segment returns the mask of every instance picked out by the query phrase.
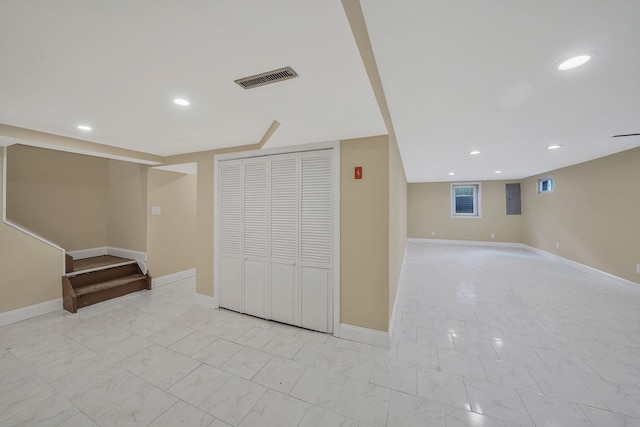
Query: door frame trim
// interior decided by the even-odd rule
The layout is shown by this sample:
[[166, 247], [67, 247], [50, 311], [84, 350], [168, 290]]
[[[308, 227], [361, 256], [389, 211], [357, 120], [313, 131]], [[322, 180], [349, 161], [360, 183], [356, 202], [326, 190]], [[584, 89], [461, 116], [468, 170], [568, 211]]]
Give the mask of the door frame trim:
[[214, 273], [213, 281], [214, 299], [217, 307], [219, 307], [219, 294], [220, 288], [218, 252], [219, 254], [219, 185], [218, 181], [219, 165], [221, 161], [274, 155], [279, 154], [293, 153], [333, 149], [332, 173], [333, 183], [332, 193], [333, 201], [333, 280], [333, 331], [334, 336], [340, 329], [340, 220], [340, 141], [328, 141], [318, 143], [247, 151], [243, 151], [214, 155], [214, 196], [213, 200], [214, 216], [214, 257], [213, 261]]

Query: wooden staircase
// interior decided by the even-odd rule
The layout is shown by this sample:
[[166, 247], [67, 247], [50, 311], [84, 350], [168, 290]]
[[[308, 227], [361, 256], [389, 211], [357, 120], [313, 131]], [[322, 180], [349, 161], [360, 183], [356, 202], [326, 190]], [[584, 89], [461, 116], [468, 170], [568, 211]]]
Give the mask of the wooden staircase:
[[78, 260], [66, 255], [66, 275], [62, 276], [63, 304], [64, 309], [72, 313], [76, 313], [77, 309], [144, 289], [150, 290], [152, 286], [152, 279], [149, 273], [144, 274], [135, 260], [106, 255]]

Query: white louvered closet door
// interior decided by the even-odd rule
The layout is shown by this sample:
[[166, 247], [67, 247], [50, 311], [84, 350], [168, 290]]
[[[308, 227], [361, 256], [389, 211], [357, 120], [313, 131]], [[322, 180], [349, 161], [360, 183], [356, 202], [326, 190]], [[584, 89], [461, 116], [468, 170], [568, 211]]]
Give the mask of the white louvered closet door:
[[243, 263], [244, 269], [244, 281], [243, 292], [244, 308], [243, 312], [263, 318], [267, 318], [266, 306], [267, 267], [268, 247], [268, 207], [269, 201], [268, 172], [268, 159], [264, 157], [257, 157], [244, 160], [243, 205], [244, 213], [243, 217], [244, 223], [243, 233], [244, 255]]
[[242, 280], [242, 229], [243, 225], [242, 192], [242, 160], [229, 160], [220, 162], [219, 175], [219, 233], [219, 269], [220, 291], [219, 300], [220, 306], [237, 311], [242, 311], [242, 298], [241, 294]]
[[333, 193], [333, 150], [324, 150], [220, 161], [219, 168], [218, 203], [219, 229], [218, 251], [220, 306], [236, 311], [324, 332], [332, 332], [333, 326]]
[[284, 323], [299, 325], [298, 281], [299, 233], [299, 153], [287, 154], [271, 156], [270, 183], [270, 283], [269, 301], [271, 318]]
[[326, 332], [332, 332], [333, 300], [332, 269], [333, 245], [332, 150], [301, 152], [300, 191], [301, 200], [300, 209], [300, 251], [301, 255], [300, 276], [300, 304], [301, 326], [310, 329]]

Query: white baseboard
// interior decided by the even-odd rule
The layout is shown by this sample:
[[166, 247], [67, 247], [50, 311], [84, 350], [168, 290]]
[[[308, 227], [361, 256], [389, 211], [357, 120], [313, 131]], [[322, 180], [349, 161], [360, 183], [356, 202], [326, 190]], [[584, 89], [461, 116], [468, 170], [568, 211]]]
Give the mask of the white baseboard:
[[67, 251], [66, 253], [71, 256], [75, 259], [83, 259], [100, 256], [108, 254], [108, 247], [96, 247], [98, 248], [82, 249], [83, 250]]
[[334, 336], [353, 341], [385, 348], [390, 348], [390, 334], [387, 332], [380, 331], [347, 324], [341, 323], [338, 330], [334, 332]]
[[170, 283], [185, 279], [196, 275], [196, 268], [190, 269], [152, 279], [152, 283], [153, 287], [158, 287], [166, 285]]
[[112, 247], [95, 247], [97, 248], [92, 248], [70, 251], [65, 252], [70, 255], [75, 259], [83, 259], [98, 256], [109, 255], [138, 260], [146, 260], [146, 253], [144, 252], [127, 249]]
[[201, 305], [208, 307], [215, 308], [219, 308], [219, 304], [217, 296], [211, 296], [200, 294], [196, 292], [195, 297], [195, 302]]
[[35, 317], [46, 314], [58, 311], [63, 309], [62, 298], [52, 300], [24, 307], [0, 313], [0, 327]]
[[571, 267], [583, 272], [593, 275], [605, 280], [609, 283], [616, 285], [635, 292], [640, 293], [640, 284], [614, 275], [598, 269], [534, 247], [523, 243], [497, 242], [468, 241], [436, 239], [408, 238], [408, 242], [425, 243], [432, 243], [458, 245], [489, 246], [496, 246], [520, 248], [533, 252]]
[[541, 255], [545, 257], [556, 261], [591, 275], [597, 276], [602, 279], [604, 279], [608, 282], [613, 284], [635, 292], [640, 293], [640, 284], [620, 277], [595, 268], [546, 251], [524, 244], [520, 246], [527, 250]]
[[138, 260], [146, 260], [146, 252], [136, 251], [137, 250], [126, 249], [114, 247], [107, 247], [107, 254], [109, 255], [121, 257]]
[[425, 243], [445, 244], [454, 245], [479, 246], [507, 247], [519, 248], [523, 248], [523, 244], [519, 243], [508, 242], [492, 241], [476, 241], [458, 240], [436, 239], [414, 238], [408, 238], [408, 242]]
[[390, 340], [392, 339], [393, 331], [395, 323], [395, 317], [398, 309], [397, 308], [399, 298], [397, 297], [401, 294], [401, 290], [404, 279], [407, 249], [406, 244], [405, 245], [405, 249], [403, 257], [403, 261], [401, 266], [401, 270], [399, 279], [398, 286], [394, 302], [393, 310], [391, 316], [389, 324], [389, 336]]

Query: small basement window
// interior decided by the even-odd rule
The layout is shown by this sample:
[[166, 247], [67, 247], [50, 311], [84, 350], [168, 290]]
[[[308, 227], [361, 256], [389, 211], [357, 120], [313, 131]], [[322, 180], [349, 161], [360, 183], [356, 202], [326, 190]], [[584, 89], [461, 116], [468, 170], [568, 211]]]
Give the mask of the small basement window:
[[481, 218], [481, 188], [480, 183], [461, 183], [459, 184], [451, 184], [451, 217], [474, 218]]
[[540, 193], [553, 192], [554, 190], [554, 180], [551, 176], [550, 178], [542, 179], [538, 180], [538, 192]]

